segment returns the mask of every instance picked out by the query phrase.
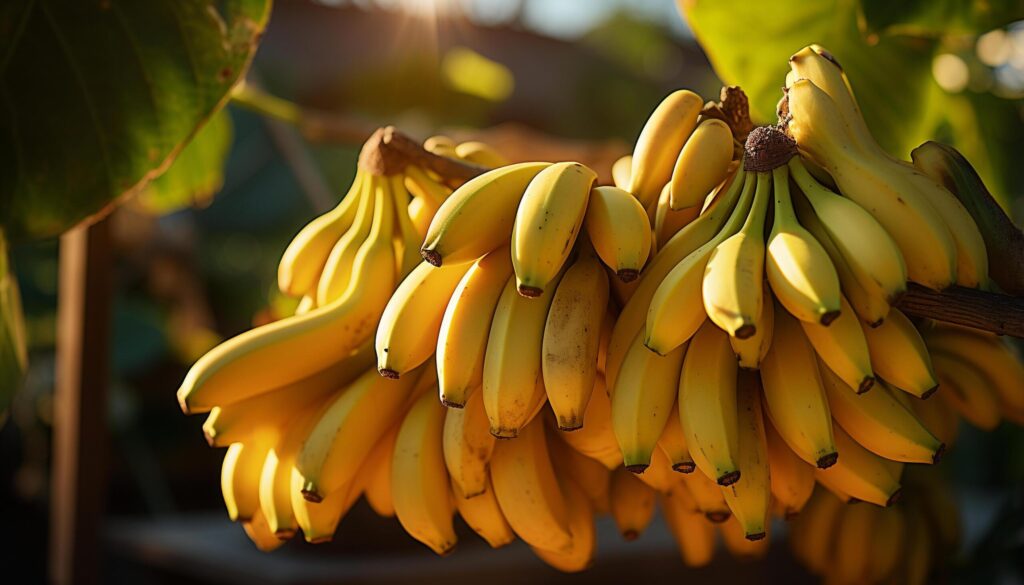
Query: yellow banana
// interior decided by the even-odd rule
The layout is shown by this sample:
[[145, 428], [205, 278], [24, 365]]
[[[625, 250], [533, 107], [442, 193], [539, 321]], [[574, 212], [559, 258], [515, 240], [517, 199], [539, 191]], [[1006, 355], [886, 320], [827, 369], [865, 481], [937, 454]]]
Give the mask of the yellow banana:
[[393, 241], [397, 269], [396, 282], [402, 282], [406, 277], [421, 261], [419, 246], [422, 239], [422, 232], [418, 231], [408, 212], [411, 196], [404, 184], [404, 179], [402, 175], [394, 175], [386, 179], [390, 182], [390, 191], [393, 197], [397, 221], [399, 228], [398, 232]]
[[594, 188], [591, 192], [584, 221], [584, 225], [595, 250], [605, 264], [624, 282], [635, 281], [651, 253], [652, 237], [651, 228], [647, 214], [640, 202], [631, 193], [616, 187], [605, 186]]
[[883, 382], [865, 394], [857, 394], [834, 373], [822, 364], [820, 368], [832, 414], [842, 427], [861, 445], [880, 456], [890, 460], [928, 464], [937, 462], [946, 447], [929, 432], [915, 414], [895, 397], [890, 389]]
[[463, 497], [471, 499], [481, 494], [486, 490], [488, 479], [488, 464], [494, 448], [495, 438], [489, 433], [489, 423], [483, 404], [482, 392], [475, 392], [470, 397], [463, 409], [448, 409], [444, 422], [443, 443], [445, 463], [453, 484], [458, 488], [457, 493]]
[[746, 561], [761, 559], [767, 554], [769, 542], [767, 537], [754, 541], [748, 539], [742, 526], [736, 518], [731, 518], [725, 522], [718, 525], [718, 530], [722, 537], [723, 544], [733, 557]]
[[698, 117], [704, 105], [704, 101], [699, 95], [687, 90], [678, 90], [667, 96], [657, 107], [647, 120], [638, 138], [633, 152], [629, 186], [628, 191], [634, 194], [646, 209], [657, 198], [661, 188], [670, 181], [678, 157], [685, 144], [697, 125]]
[[354, 273], [359, 275], [340, 299], [302, 315], [286, 318], [245, 332], [217, 346], [197, 361], [190, 369], [177, 393], [179, 402], [186, 413], [204, 412], [217, 405], [237, 401], [301, 379], [346, 357], [369, 338], [394, 286], [395, 271], [391, 236], [393, 217], [390, 200], [380, 201], [382, 194], [378, 191], [380, 215], [375, 212], [373, 229], [357, 255]]
[[457, 143], [451, 138], [445, 135], [433, 135], [424, 140], [423, 144], [423, 148], [429, 152], [443, 156], [448, 155], [443, 153], [454, 153]]
[[871, 549], [866, 558], [866, 577], [869, 582], [882, 582], [887, 578], [892, 575], [903, 559], [905, 542], [907, 537], [904, 511], [898, 508], [880, 510], [871, 539]]
[[549, 449], [552, 455], [553, 464], [560, 477], [572, 479], [582, 490], [590, 502], [595, 514], [607, 514], [610, 510], [610, 485], [611, 471], [603, 464], [597, 460], [582, 454], [561, 440], [549, 438]]
[[722, 120], [714, 118], [702, 120], [683, 146], [675, 164], [670, 183], [670, 209], [677, 210], [701, 205], [707, 194], [725, 179], [734, 151], [732, 132], [728, 124]]
[[795, 319], [779, 307], [775, 308], [773, 342], [760, 368], [767, 413], [774, 426], [789, 447], [804, 461], [821, 469], [827, 468], [835, 463], [837, 454], [829, 406], [818, 368], [813, 348]]
[[490, 328], [497, 304], [506, 285], [513, 274], [509, 246], [501, 246], [478, 260], [470, 267], [452, 294], [442, 319], [437, 342], [436, 359], [441, 402], [448, 406], [457, 408], [464, 405], [471, 391], [482, 385], [485, 356]]
[[282, 546], [286, 541], [280, 538], [269, 530], [266, 519], [258, 509], [252, 519], [242, 522], [243, 527], [247, 535], [250, 539], [261, 552], [270, 552]]
[[246, 443], [234, 443], [226, 450], [221, 469], [221, 485], [224, 502], [231, 520], [244, 522], [252, 520], [259, 508], [259, 490], [260, 476], [269, 446], [266, 441], [253, 441]]
[[519, 163], [489, 171], [464, 183], [447, 198], [438, 210], [430, 224], [421, 251], [425, 260], [436, 266], [474, 261], [485, 254], [507, 242], [516, 218], [516, 210], [529, 183], [543, 169], [548, 167], [550, 163]]
[[926, 429], [935, 437], [945, 445], [947, 449], [953, 446], [959, 433], [960, 417], [956, 409], [943, 399], [944, 393], [927, 400], [913, 400], [905, 393], [893, 390], [893, 395], [904, 403], [904, 406], [911, 408]]
[[835, 373], [843, 382], [857, 393], [862, 394], [871, 389], [875, 383], [868, 346], [861, 324], [845, 297], [841, 296], [841, 310], [839, 316], [827, 326], [816, 323], [800, 321], [803, 331], [818, 355], [830, 371]]
[[735, 400], [738, 412], [738, 443], [737, 458], [739, 479], [727, 487], [722, 488], [725, 500], [748, 540], [761, 540], [767, 536], [769, 506], [771, 498], [771, 487], [765, 429], [761, 403], [761, 389], [757, 374], [750, 372], [743, 372], [737, 385]]
[[592, 252], [583, 249], [577, 259], [567, 270], [555, 290], [543, 332], [541, 365], [548, 401], [556, 416], [558, 429], [568, 431], [579, 429], [584, 423], [584, 416], [597, 375], [597, 363], [599, 336], [607, 308], [609, 291], [607, 274]]
[[694, 500], [698, 508], [708, 520], [714, 523], [722, 523], [729, 519], [732, 513], [724, 497], [722, 488], [713, 480], [698, 470], [699, 472], [683, 475], [683, 482]]
[[791, 526], [791, 545], [794, 554], [815, 575], [825, 575], [829, 570], [833, 561], [832, 549], [836, 536], [835, 527], [845, 508], [842, 501], [827, 490], [819, 487], [808, 501], [806, 506]]
[[[356, 475], [357, 478], [362, 477], [364, 482], [363, 491], [369, 505], [380, 517], [393, 517], [395, 513], [392, 489], [392, 468], [391, 464], [400, 424], [395, 424], [375, 445], [365, 459]], [[301, 497], [301, 484], [297, 490], [293, 489], [293, 507], [295, 504], [295, 495], [297, 491]], [[293, 471], [293, 477], [302, 477], [297, 471]]]
[[314, 289], [310, 292], [315, 295], [316, 304], [320, 306], [328, 304], [338, 299], [347, 290], [353, 279], [354, 261], [360, 247], [366, 239], [371, 229], [375, 212], [376, 195], [378, 191], [387, 189], [387, 178], [377, 176], [369, 176], [364, 180], [362, 191], [355, 195], [360, 199], [359, 206], [351, 226], [336, 242], [331, 250]]
[[598, 376], [584, 415], [585, 426], [577, 430], [560, 434], [563, 440], [575, 450], [580, 453], [601, 462], [607, 469], [612, 469], [622, 464], [622, 456], [613, 430], [612, 411], [612, 405], [603, 376]]
[[676, 211], [670, 209], [670, 184], [666, 184], [658, 198], [654, 214], [654, 236], [652, 244], [652, 255], [679, 231], [699, 216], [702, 210], [700, 206], [695, 206]]
[[579, 163], [562, 162], [553, 164], [540, 171], [528, 185], [519, 204], [512, 232], [511, 247], [512, 258], [519, 294], [529, 297], [538, 297], [552, 285], [572, 251], [584, 219], [592, 187], [597, 177], [594, 171]]
[[657, 444], [669, 460], [673, 470], [682, 473], [691, 473], [696, 469], [696, 465], [690, 453], [685, 434], [682, 427], [681, 418], [675, 414], [679, 412], [678, 401], [672, 409]]
[[737, 364], [726, 334], [708, 320], [698, 331], [691, 341], [684, 360], [678, 386], [678, 413], [691, 455], [698, 469], [722, 486], [730, 486], [740, 479], [739, 454], [739, 425], [737, 415]]
[[814, 491], [815, 481], [813, 468], [794, 453], [784, 441], [772, 424], [766, 422], [764, 426], [766, 435], [767, 457], [769, 463], [771, 495], [783, 510], [785, 517], [790, 518], [801, 513]]
[[647, 313], [644, 344], [658, 354], [665, 355], [690, 338], [708, 317], [702, 301], [702, 284], [708, 259], [719, 244], [732, 235], [740, 228], [749, 211], [752, 201], [756, 196], [754, 173], [746, 173], [743, 191], [730, 219], [718, 234], [687, 256], [668, 272], [651, 298]]
[[957, 357], [938, 352], [931, 355], [944, 399], [956, 409], [964, 419], [978, 428], [989, 431], [994, 430], [999, 424], [1001, 417], [999, 401], [988, 380], [979, 370], [969, 363]]
[[925, 340], [929, 350], [954, 356], [971, 364], [983, 374], [1005, 408], [1015, 411], [1024, 412], [1024, 364], [1013, 350], [996, 335], [976, 330], [956, 329], [945, 327], [929, 332]]
[[938, 387], [928, 350], [920, 334], [911, 321], [900, 311], [894, 308], [880, 326], [863, 328], [869, 351], [871, 363], [876, 374], [881, 378], [897, 388], [920, 398], [928, 398]]
[[455, 547], [457, 540], [453, 526], [454, 509], [448, 475], [445, 466], [442, 443], [443, 424], [446, 410], [429, 391], [417, 399], [402, 423], [396, 440], [392, 462], [392, 494], [396, 516], [404, 529], [414, 538], [427, 546], [437, 554], [443, 556], [449, 554]]
[[730, 336], [729, 341], [733, 351], [737, 357], [739, 367], [743, 369], [757, 370], [770, 348], [774, 332], [774, 322], [775, 308], [773, 298], [767, 283], [762, 281], [761, 287], [763, 294], [760, 313], [756, 317], [754, 323], [754, 334], [746, 339], [740, 339], [735, 336]]
[[[291, 472], [291, 487], [289, 492], [297, 526], [302, 530], [305, 541], [315, 544], [330, 542], [333, 538], [339, 523], [357, 500], [360, 493], [358, 482], [354, 480], [326, 496], [322, 502], [316, 503], [305, 500], [301, 494], [302, 478], [292, 467]], [[383, 466], [383, 462], [378, 461], [377, 464]]]
[[628, 190], [630, 186], [631, 169], [633, 156], [628, 154], [620, 157], [614, 162], [611, 169], [611, 173], [613, 180], [613, 184], [617, 187], [624, 190]]
[[763, 308], [764, 300], [763, 284], [765, 259], [764, 225], [767, 206], [771, 196], [770, 185], [767, 174], [759, 174], [751, 211], [738, 232], [722, 241], [710, 254], [703, 277], [702, 286], [703, 305], [709, 319], [733, 337], [744, 340], [757, 334], [756, 321]]
[[838, 450], [838, 457], [836, 464], [826, 469], [817, 469], [815, 474], [818, 481], [837, 488], [850, 497], [884, 507], [892, 504], [900, 498], [901, 492], [899, 477], [894, 477], [886, 460], [865, 449], [837, 425], [834, 429], [835, 442]]
[[791, 199], [788, 180], [788, 167], [782, 166], [773, 170], [773, 192], [775, 197], [774, 222], [767, 249], [766, 273], [776, 298], [789, 312], [800, 320], [828, 325], [839, 316], [841, 308], [839, 279], [834, 266], [826, 251], [810, 232], [801, 226], [797, 220]]
[[634, 541], [642, 534], [653, 518], [657, 496], [657, 492], [625, 468], [621, 467], [612, 472], [610, 490], [611, 514], [622, 537], [627, 541]]
[[665, 454], [663, 450], [659, 448], [653, 451], [649, 466], [645, 469], [643, 473], [637, 474], [637, 477], [646, 484], [660, 493], [667, 493], [677, 483], [681, 480], [680, 476], [673, 472], [671, 462]]
[[665, 356], [659, 356], [648, 350], [642, 345], [642, 334], [638, 333], [623, 362], [618, 381], [611, 394], [611, 407], [612, 427], [622, 454], [622, 459], [627, 469], [635, 473], [642, 473], [649, 463], [668, 418], [677, 415], [672, 409], [678, 392], [680, 371], [686, 350], [685, 344]]
[[867, 583], [868, 564], [872, 551], [872, 544], [875, 539], [882, 510], [874, 506], [859, 503], [846, 506], [836, 525], [835, 561], [831, 571], [841, 583]]
[[464, 495], [457, 484], [453, 482], [452, 487], [456, 508], [466, 524], [493, 548], [499, 548], [511, 543], [516, 539], [511, 527], [503, 514], [492, 487], [489, 476], [485, 476], [485, 489], [475, 496], [470, 498]]
[[471, 264], [436, 267], [422, 261], [395, 290], [381, 316], [376, 335], [376, 349], [378, 370], [382, 376], [395, 379], [424, 363], [436, 351], [438, 335], [447, 303]]
[[573, 543], [567, 503], [560, 489], [548, 450], [543, 420], [536, 420], [524, 428], [515, 440], [501, 441], [496, 445], [491, 461], [491, 481], [502, 512], [516, 534], [531, 546], [548, 550], [568, 552]]
[[571, 573], [583, 571], [591, 566], [596, 552], [597, 541], [593, 510], [581, 487], [572, 478], [566, 478], [561, 484], [568, 505], [569, 525], [572, 538], [570, 549], [562, 551], [556, 551], [533, 547], [534, 553], [549, 565], [563, 572]]
[[682, 486], [661, 497], [661, 507], [666, 521], [679, 549], [684, 562], [689, 567], [702, 567], [708, 565], [713, 558], [715, 549], [715, 532], [714, 527], [699, 511], [695, 511], [688, 506], [687, 498], [693, 498], [688, 495], [679, 495], [687, 489]]
[[289, 539], [297, 532], [298, 526], [291, 501], [291, 477], [295, 459], [296, 439], [289, 438], [269, 449], [261, 472], [259, 484], [259, 496], [260, 506], [270, 531], [284, 539]]
[[455, 148], [455, 153], [459, 158], [478, 165], [490, 168], [495, 168], [507, 165], [508, 163], [507, 159], [490, 146], [485, 143], [477, 141], [469, 141], [458, 144]]

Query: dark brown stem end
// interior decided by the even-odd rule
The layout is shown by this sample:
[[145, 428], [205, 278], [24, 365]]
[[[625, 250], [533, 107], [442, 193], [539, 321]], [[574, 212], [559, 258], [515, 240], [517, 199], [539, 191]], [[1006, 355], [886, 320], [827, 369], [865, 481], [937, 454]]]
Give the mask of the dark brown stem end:
[[753, 172], [766, 172], [787, 164], [790, 159], [798, 154], [796, 142], [781, 129], [775, 126], [762, 126], [754, 129], [748, 136], [745, 145], [744, 169]]

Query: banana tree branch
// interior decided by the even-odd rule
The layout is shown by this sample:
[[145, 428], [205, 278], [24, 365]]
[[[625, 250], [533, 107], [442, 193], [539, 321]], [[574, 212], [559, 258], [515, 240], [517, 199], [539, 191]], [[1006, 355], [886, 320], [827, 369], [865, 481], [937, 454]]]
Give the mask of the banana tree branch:
[[929, 289], [913, 283], [909, 283], [908, 289], [895, 306], [910, 315], [948, 322], [1024, 339], [1024, 298], [955, 286], [940, 292]]

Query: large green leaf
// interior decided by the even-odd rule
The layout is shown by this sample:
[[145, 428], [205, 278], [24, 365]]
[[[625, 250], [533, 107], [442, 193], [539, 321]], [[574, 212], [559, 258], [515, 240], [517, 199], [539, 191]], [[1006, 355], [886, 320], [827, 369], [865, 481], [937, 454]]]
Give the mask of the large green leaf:
[[222, 188], [224, 177], [224, 167], [232, 138], [232, 125], [230, 116], [226, 109], [214, 115], [181, 151], [168, 170], [145, 186], [134, 200], [139, 208], [154, 215], [162, 215], [188, 207], [205, 205]]
[[229, 90], [246, 70], [266, 22], [271, 0], [5, 0], [0, 8], [0, 217], [11, 238], [53, 236], [106, 207], [114, 198], [133, 193], [167, 169], [180, 149], [205, 121], [225, 103]]
[[790, 56], [804, 46], [814, 43], [823, 45], [842, 63], [873, 132], [882, 146], [891, 152], [907, 157], [910, 149], [925, 140], [928, 127], [924, 109], [931, 81], [930, 65], [935, 43], [929, 40], [900, 37], [883, 37], [870, 44], [858, 27], [859, 3], [855, 0], [782, 0], [754, 3], [741, 0], [677, 0], [695, 34], [724, 83], [741, 85], [750, 98], [753, 118], [763, 123], [774, 121], [774, 108], [780, 98]]
[[981, 34], [1024, 18], [1024, 0], [998, 0], [994, 1], [980, 0], [862, 0], [862, 26], [868, 33], [885, 34], [901, 34], [917, 36], [970, 35]]

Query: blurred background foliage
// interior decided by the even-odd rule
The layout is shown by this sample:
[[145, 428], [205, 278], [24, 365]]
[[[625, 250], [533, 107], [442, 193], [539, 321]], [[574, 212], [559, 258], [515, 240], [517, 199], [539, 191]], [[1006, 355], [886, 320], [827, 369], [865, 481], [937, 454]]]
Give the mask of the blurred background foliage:
[[[1020, 224], [1024, 186], [1024, 9], [1021, 2], [828, 0], [754, 3], [728, 0], [627, 0], [277, 0], [248, 78], [271, 93], [348, 121], [352, 142], [332, 145], [304, 139], [294, 127], [229, 105], [196, 135], [168, 171], [112, 215], [117, 271], [111, 401], [112, 460], [109, 511], [113, 515], [164, 518], [183, 512], [220, 511], [219, 472], [221, 453], [204, 445], [200, 417], [182, 417], [173, 395], [189, 364], [218, 341], [292, 310], [292, 302], [276, 293], [276, 263], [291, 236], [305, 223], [343, 196], [354, 173], [360, 140], [375, 126], [391, 123], [419, 139], [439, 133], [504, 141], [499, 145], [529, 153], [535, 136], [600, 147], [605, 159], [627, 152], [652, 108], [666, 93], [683, 86], [716, 100], [721, 83], [740, 84], [751, 97], [755, 118], [772, 124], [790, 54], [812, 41], [828, 47], [846, 68], [873, 130], [888, 150], [906, 158], [913, 147], [930, 138], [953, 143], [967, 155]], [[57, 282], [57, 244], [50, 240], [13, 245], [11, 259], [20, 282], [30, 358], [27, 377], [0, 431], [0, 516], [23, 530], [0, 532], [0, 562], [17, 562], [40, 576], [44, 567]], [[1024, 483], [1024, 433], [1006, 424], [992, 435], [965, 429], [947, 467], [974, 507], [967, 523], [968, 537], [1003, 543], [1024, 521], [1019, 489]], [[961, 581], [969, 583], [979, 562], [966, 563]], [[1005, 520], [992, 528], [998, 510]]]

